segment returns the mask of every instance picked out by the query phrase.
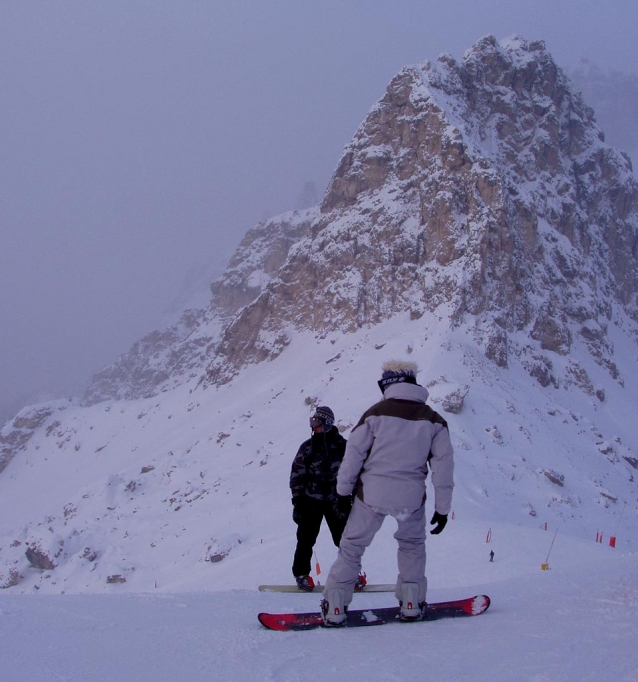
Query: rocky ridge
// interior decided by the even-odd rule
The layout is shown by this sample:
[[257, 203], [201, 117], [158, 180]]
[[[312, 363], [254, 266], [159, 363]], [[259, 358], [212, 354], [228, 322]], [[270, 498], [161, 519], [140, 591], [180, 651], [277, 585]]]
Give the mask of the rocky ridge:
[[586, 100], [595, 108], [597, 120], [606, 133], [606, 141], [629, 154], [635, 167], [638, 162], [638, 75], [634, 73], [624, 73], [613, 70], [606, 72], [587, 60], [583, 60], [569, 75], [582, 92]]

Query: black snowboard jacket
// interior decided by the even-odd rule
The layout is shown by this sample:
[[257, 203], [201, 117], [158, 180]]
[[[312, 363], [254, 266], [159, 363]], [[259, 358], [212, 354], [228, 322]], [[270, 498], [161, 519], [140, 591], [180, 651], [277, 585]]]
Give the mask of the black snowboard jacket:
[[346, 442], [335, 426], [326, 432], [315, 434], [309, 439], [301, 444], [292, 464], [290, 480], [290, 487], [293, 498], [304, 496], [319, 500], [333, 500], [337, 499], [336, 484], [338, 471], [345, 452]]

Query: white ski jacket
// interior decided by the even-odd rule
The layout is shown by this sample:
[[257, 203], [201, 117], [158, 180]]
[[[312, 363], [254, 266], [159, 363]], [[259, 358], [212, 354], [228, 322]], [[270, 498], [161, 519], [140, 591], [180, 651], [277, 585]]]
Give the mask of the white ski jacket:
[[425, 481], [428, 474], [428, 462], [432, 472], [432, 479], [435, 495], [435, 512], [446, 515], [450, 512], [453, 488], [453, 450], [446, 421], [426, 404], [429, 393], [424, 387], [408, 383], [398, 383], [387, 387], [383, 399], [365, 412], [349, 436], [345, 454], [338, 473], [337, 488], [338, 495], [351, 495], [356, 488], [357, 495], [367, 504], [392, 515], [414, 512], [425, 501]]

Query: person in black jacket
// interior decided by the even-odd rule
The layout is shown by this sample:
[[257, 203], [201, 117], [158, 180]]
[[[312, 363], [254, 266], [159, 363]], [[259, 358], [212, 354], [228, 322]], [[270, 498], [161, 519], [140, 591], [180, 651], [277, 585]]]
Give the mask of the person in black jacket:
[[[328, 406], [319, 406], [310, 420], [312, 436], [301, 445], [292, 463], [290, 481], [293, 509], [293, 519], [297, 526], [297, 540], [292, 569], [299, 589], [311, 592], [314, 588], [314, 582], [310, 574], [312, 554], [324, 517], [331, 533], [334, 544], [338, 547], [347, 521], [352, 502], [351, 498], [338, 498], [336, 491], [337, 474], [345, 452], [346, 442], [334, 424], [335, 419], [333, 411]], [[366, 582], [363, 574], [357, 583], [360, 590]]]

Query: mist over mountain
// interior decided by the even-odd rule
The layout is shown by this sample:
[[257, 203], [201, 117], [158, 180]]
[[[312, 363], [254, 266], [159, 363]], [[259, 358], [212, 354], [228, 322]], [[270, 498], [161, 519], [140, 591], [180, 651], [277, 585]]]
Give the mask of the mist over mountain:
[[0, 527], [0, 584], [13, 591], [104, 591], [116, 584], [135, 591], [159, 584], [168, 589], [199, 589], [214, 569], [228, 587], [256, 579], [256, 569], [241, 567], [281, 555], [282, 570], [289, 571], [283, 536], [290, 534], [287, 481], [291, 457], [303, 436], [308, 411], [319, 402], [333, 406], [344, 436], [377, 395], [373, 391], [382, 360], [409, 355], [418, 362], [433, 403], [449, 420], [458, 461], [455, 506], [458, 515], [486, 525], [503, 518], [525, 526], [552, 523], [583, 539], [595, 525], [623, 529], [622, 546], [637, 549], [635, 472], [638, 465], [638, 442], [631, 417], [638, 398], [638, 188], [628, 157], [607, 143], [590, 107], [541, 41], [485, 37], [457, 61], [448, 55], [400, 70], [343, 151], [321, 204], [265, 220], [246, 234], [223, 275], [212, 283], [210, 305], [185, 310], [177, 324], [147, 335], [96, 377], [81, 402], [57, 401], [26, 408], [0, 432], [0, 494], [7, 510]]
[[616, 70], [605, 71], [589, 61], [583, 60], [580, 65], [571, 72], [570, 77], [583, 94], [584, 100], [594, 108], [597, 121], [605, 133], [606, 142], [629, 154], [632, 159], [634, 171], [638, 162], [638, 76], [634, 73], [627, 73]]

